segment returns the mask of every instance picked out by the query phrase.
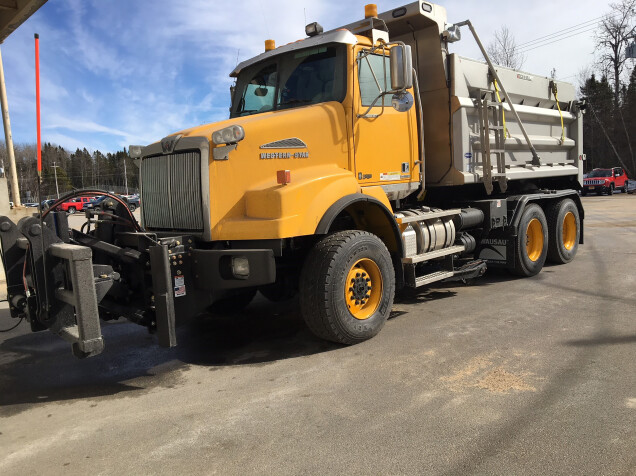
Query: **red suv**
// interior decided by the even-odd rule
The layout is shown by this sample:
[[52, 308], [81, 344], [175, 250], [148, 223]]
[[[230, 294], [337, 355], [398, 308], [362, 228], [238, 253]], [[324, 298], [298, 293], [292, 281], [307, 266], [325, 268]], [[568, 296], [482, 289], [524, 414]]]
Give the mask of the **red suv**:
[[584, 197], [588, 193], [596, 192], [598, 194], [607, 193], [608, 195], [612, 195], [615, 189], [620, 189], [624, 194], [628, 189], [628, 178], [626, 172], [620, 167], [609, 169], [602, 169], [598, 168], [591, 171], [584, 180], [582, 194]]
[[69, 213], [69, 214], [73, 214], [77, 211], [83, 210], [84, 205], [88, 203], [94, 197], [77, 197], [60, 204], [57, 208], [57, 210], [65, 211]]

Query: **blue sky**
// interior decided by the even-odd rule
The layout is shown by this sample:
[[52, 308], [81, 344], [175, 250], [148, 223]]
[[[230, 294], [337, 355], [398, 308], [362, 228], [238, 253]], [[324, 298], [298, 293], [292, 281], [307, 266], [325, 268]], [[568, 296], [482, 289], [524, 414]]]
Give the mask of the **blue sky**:
[[[130, 144], [149, 144], [179, 129], [227, 118], [231, 79], [227, 76], [237, 62], [263, 52], [264, 39], [274, 38], [278, 46], [304, 37], [305, 14], [308, 22], [318, 21], [328, 30], [363, 18], [365, 1], [335, 0], [129, 0], [50, 0], [3, 43], [2, 49], [14, 143], [35, 143], [34, 33], [40, 33], [42, 115], [43, 141], [52, 142], [73, 150], [78, 147], [112, 152]], [[491, 40], [493, 32], [505, 23], [512, 31], [520, 44], [598, 17], [609, 11], [608, 2], [539, 0], [523, 3], [493, 0], [486, 3], [460, 0], [439, 3], [447, 8], [450, 23], [471, 18], [486, 45]], [[557, 77], [576, 82], [576, 74], [592, 63], [594, 47], [592, 32], [584, 33], [529, 52], [523, 69], [535, 74], [548, 75], [553, 67], [557, 69]], [[471, 57], [480, 57], [466, 30], [463, 40], [453, 46], [452, 51]], [[379, 1], [381, 12], [410, 2], [403, 0]]]

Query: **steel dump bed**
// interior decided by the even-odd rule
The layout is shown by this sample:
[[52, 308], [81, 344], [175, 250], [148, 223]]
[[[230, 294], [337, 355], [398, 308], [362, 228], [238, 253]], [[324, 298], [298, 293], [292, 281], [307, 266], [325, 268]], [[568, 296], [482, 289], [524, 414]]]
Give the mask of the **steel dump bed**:
[[[441, 186], [453, 186], [490, 181], [512, 181], [556, 177], [570, 179], [573, 188], [582, 182], [582, 118], [576, 102], [574, 87], [570, 84], [499, 66], [494, 67], [501, 82], [497, 87], [485, 61], [479, 61], [448, 53], [447, 31], [451, 24], [447, 22], [446, 11], [443, 7], [420, 0], [405, 7], [384, 13], [379, 16], [386, 24], [392, 41], [401, 41], [412, 46], [414, 67], [418, 75], [422, 103], [425, 140], [425, 176], [427, 188]], [[503, 86], [506, 90], [537, 153], [539, 161], [535, 159], [502, 91]], [[462, 42], [475, 42], [467, 28], [463, 28]], [[556, 87], [560, 111], [554, 93]]]

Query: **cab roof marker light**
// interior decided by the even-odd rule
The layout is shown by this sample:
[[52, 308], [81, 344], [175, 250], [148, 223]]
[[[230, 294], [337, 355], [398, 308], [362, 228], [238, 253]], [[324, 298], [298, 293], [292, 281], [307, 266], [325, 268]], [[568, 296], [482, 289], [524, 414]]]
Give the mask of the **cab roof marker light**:
[[266, 41], [265, 39], [265, 52], [271, 51], [275, 49], [276, 48], [275, 44], [275, 40], [271, 39], [267, 39]]
[[212, 140], [215, 145], [233, 144], [243, 140], [245, 136], [245, 132], [242, 126], [238, 125], [233, 125], [226, 128], [216, 131], [212, 133]]
[[143, 146], [139, 145], [130, 145], [129, 148], [129, 153], [130, 157], [134, 159], [139, 158], [141, 157], [142, 153]]
[[375, 4], [368, 4], [366, 5], [365, 6], [365, 19], [371, 18], [375, 18], [378, 16], [378, 12], [377, 5]]

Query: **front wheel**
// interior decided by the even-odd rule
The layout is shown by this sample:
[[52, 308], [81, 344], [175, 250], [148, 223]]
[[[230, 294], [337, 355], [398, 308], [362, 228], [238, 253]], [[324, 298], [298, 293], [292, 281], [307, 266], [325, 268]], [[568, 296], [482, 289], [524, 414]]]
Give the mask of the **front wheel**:
[[571, 199], [565, 199], [551, 205], [547, 210], [548, 234], [549, 239], [548, 246], [548, 260], [553, 263], [564, 264], [573, 260], [577, 252], [580, 235], [580, 220], [578, 208]]
[[614, 184], [612, 183], [609, 188], [608, 195], [611, 196], [613, 195], [615, 188]]
[[128, 207], [131, 212], [134, 212], [136, 209], [136, 205], [134, 204], [128, 204]]
[[371, 338], [378, 334], [388, 318], [393, 302], [395, 290], [395, 276], [391, 257], [385, 245], [376, 235], [363, 231], [352, 230], [334, 233], [320, 240], [309, 253], [302, 270], [300, 280], [300, 298], [301, 312], [308, 327], [316, 335], [324, 339], [344, 344], [355, 344]]
[[76, 212], [76, 208], [74, 207], [69, 207], [68, 209], [68, 213], [71, 214], [75, 214]]
[[545, 214], [539, 205], [535, 204], [531, 204], [527, 206], [522, 215], [515, 244], [515, 266], [513, 270], [515, 274], [526, 277], [533, 276], [540, 272], [546, 260], [548, 245], [548, 229]]
[[623, 192], [621, 193], [627, 193], [628, 189], [628, 181], [625, 181], [624, 185], [621, 191]]

